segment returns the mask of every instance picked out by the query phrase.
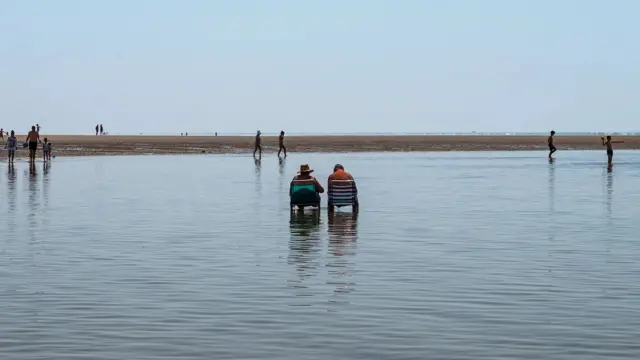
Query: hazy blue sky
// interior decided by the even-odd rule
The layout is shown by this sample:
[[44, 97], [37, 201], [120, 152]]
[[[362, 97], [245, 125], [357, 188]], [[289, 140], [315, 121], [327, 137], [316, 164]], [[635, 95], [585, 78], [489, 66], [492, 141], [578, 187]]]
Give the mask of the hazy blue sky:
[[0, 2], [0, 127], [22, 130], [38, 121], [48, 133], [89, 133], [96, 123], [104, 123], [107, 131], [123, 133], [154, 132], [274, 132], [284, 129], [290, 132], [422, 132], [455, 131], [587, 131], [640, 130], [640, 1], [634, 0], [444, 0], [348, 1], [254, 0], [163, 0], [4, 0]]

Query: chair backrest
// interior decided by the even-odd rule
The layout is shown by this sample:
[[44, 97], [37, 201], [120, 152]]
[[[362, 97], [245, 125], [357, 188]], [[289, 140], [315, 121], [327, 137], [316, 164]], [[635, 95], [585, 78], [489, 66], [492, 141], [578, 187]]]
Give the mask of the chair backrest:
[[309, 180], [293, 180], [291, 186], [290, 193], [291, 203], [298, 205], [308, 205], [317, 204], [319, 200], [315, 183]]
[[350, 205], [354, 203], [357, 193], [355, 181], [351, 180], [332, 180], [328, 185], [328, 194], [329, 200], [332, 204], [337, 205]]

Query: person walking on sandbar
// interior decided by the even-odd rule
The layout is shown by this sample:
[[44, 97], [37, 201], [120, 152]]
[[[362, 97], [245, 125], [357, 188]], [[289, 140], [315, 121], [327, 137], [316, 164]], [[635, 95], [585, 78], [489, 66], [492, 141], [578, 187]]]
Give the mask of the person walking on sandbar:
[[95, 127], [95, 131], [97, 137], [99, 133], [99, 124], [98, 123]]
[[261, 158], [262, 151], [261, 142], [261, 133], [258, 129], [255, 139], [255, 140], [253, 156], [255, 157], [257, 151], [258, 153], [259, 151], [259, 157]]
[[552, 160], [552, 154], [556, 152], [557, 150], [557, 149], [554, 144], [554, 139], [555, 131], [552, 130], [548, 138], [549, 156], [548, 154], [549, 160]]
[[284, 144], [284, 138], [285, 132], [283, 131], [281, 131], [279, 137], [279, 146], [278, 157], [280, 157], [281, 150], [282, 151], [284, 151], [284, 157], [288, 156], [287, 155], [287, 151], [286, 148]]

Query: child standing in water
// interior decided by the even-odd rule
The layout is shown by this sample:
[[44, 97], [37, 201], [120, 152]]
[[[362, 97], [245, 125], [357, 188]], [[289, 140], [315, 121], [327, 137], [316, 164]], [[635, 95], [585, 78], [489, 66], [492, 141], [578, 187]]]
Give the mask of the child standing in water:
[[550, 135], [548, 138], [549, 156], [548, 156], [551, 161], [552, 158], [552, 154], [556, 152], [557, 150], [554, 144], [554, 139], [555, 131], [551, 130]]
[[43, 149], [43, 158], [45, 162], [51, 160], [51, 150], [52, 146], [50, 142], [49, 142], [47, 138], [44, 138]]
[[17, 139], [15, 136], [15, 132], [12, 130], [6, 144], [8, 152], [8, 158], [9, 164], [13, 164], [14, 163], [15, 153], [16, 149], [17, 151]]
[[47, 161], [47, 157], [49, 146], [48, 140], [45, 136], [43, 144], [43, 161], [45, 162]]
[[613, 141], [610, 135], [606, 137], [606, 141], [605, 142], [605, 137], [601, 137], [602, 143], [606, 148], [608, 160], [608, 165], [612, 165], [613, 150], [612, 145], [614, 143], [624, 143], [624, 141]]

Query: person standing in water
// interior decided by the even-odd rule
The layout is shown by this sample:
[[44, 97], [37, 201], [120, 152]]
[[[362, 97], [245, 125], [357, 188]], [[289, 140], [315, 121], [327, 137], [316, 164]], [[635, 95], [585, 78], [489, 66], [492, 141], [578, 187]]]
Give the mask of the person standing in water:
[[29, 158], [31, 162], [35, 162], [35, 158], [38, 146], [39, 140], [39, 134], [36, 130], [36, 126], [32, 126], [30, 131], [25, 141], [26, 142], [28, 143], [29, 153]]
[[557, 150], [554, 144], [554, 139], [555, 131], [552, 130], [550, 133], [550, 137], [549, 135], [548, 140], [549, 153], [548, 157], [551, 161], [552, 159], [552, 154], [556, 152]]
[[287, 151], [286, 148], [284, 144], [284, 138], [285, 132], [283, 131], [281, 131], [279, 137], [279, 146], [278, 157], [280, 157], [281, 150], [282, 151], [284, 151], [284, 157], [288, 156], [287, 155]]
[[50, 143], [49, 143], [47, 138], [45, 136], [43, 143], [43, 161], [45, 162], [49, 160], [50, 147]]
[[8, 154], [8, 160], [9, 164], [13, 164], [14, 163], [15, 153], [16, 149], [17, 151], [17, 139], [15, 136], [15, 132], [12, 130], [9, 137], [8, 137], [6, 145], [7, 146]]
[[261, 142], [261, 133], [258, 129], [255, 139], [255, 142], [253, 155], [255, 158], [256, 152], [260, 151], [259, 152], [259, 157], [261, 158], [262, 151]]
[[601, 140], [604, 147], [606, 147], [608, 161], [608, 165], [612, 165], [613, 151], [612, 144], [615, 143], [624, 143], [624, 141], [613, 141], [611, 135], [607, 136], [605, 141], [605, 137], [601, 137]]

